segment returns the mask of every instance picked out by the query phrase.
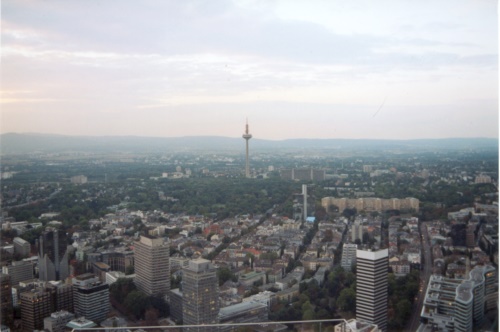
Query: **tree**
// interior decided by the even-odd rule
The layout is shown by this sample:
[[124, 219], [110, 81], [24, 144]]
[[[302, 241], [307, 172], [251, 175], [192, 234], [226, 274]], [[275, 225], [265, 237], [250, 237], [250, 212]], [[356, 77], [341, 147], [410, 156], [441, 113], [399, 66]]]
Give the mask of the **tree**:
[[135, 269], [134, 265], [130, 265], [126, 267], [125, 272], [126, 275], [134, 274], [135, 273]]
[[127, 295], [124, 301], [125, 307], [138, 319], [144, 316], [145, 311], [149, 305], [148, 296], [140, 291], [138, 290], [134, 290]]
[[339, 308], [344, 311], [355, 312], [356, 306], [356, 292], [351, 288], [344, 288], [340, 293], [340, 295], [336, 303]]
[[128, 294], [133, 291], [137, 290], [132, 278], [119, 278], [116, 282], [110, 285], [110, 295], [119, 303], [123, 303]]
[[226, 281], [230, 280], [234, 282], [238, 281], [237, 280], [237, 278], [234, 274], [229, 268], [225, 267], [222, 267], [217, 270], [217, 275], [219, 282], [219, 286], [222, 286]]
[[303, 320], [314, 320], [315, 318], [315, 313], [313, 309], [307, 309], [307, 310], [303, 312], [302, 319]]

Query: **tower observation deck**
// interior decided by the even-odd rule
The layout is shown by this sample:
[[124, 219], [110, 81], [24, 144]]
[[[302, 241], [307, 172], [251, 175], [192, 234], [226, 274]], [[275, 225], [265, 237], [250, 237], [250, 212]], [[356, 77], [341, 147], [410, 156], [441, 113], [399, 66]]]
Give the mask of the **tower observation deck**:
[[244, 138], [246, 142], [246, 158], [245, 175], [248, 179], [250, 177], [249, 158], [249, 141], [252, 137], [253, 136], [249, 133], [249, 129], [248, 120], [247, 121], [245, 129], [245, 133], [242, 136], [242, 138]]

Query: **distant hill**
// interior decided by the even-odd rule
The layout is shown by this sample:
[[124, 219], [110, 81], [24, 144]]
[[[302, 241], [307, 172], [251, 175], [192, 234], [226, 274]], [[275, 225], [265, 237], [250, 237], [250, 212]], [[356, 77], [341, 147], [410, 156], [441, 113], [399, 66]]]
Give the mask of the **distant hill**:
[[[131, 153], [189, 151], [209, 152], [214, 151], [244, 151], [244, 140], [240, 138], [209, 136], [177, 137], [173, 138], [125, 136], [96, 137], [92, 136], [68, 136], [60, 135], [7, 133], [0, 135], [0, 151], [2, 155], [31, 153], [37, 152], [50, 153], [73, 152], [118, 153]], [[290, 139], [278, 141], [257, 139], [253, 138], [250, 142], [252, 149], [265, 150], [339, 150], [337, 149], [357, 151], [368, 150], [435, 150], [439, 149], [454, 150], [470, 149], [477, 150], [498, 150], [498, 139], [492, 138], [458, 138], [436, 139], [401, 140], [340, 139]]]

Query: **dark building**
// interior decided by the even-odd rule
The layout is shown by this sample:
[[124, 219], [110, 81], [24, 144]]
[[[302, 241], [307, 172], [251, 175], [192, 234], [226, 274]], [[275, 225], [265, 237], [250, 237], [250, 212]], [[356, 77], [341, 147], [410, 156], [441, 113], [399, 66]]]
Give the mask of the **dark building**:
[[[190, 260], [188, 267], [183, 268], [183, 325], [192, 325], [213, 324], [217, 323], [217, 317], [219, 310], [218, 277], [217, 279], [216, 269], [209, 260], [203, 259]], [[204, 328], [190, 328], [189, 331], [211, 331], [213, 330], [205, 326]], [[214, 327], [213, 331], [217, 330]]]
[[170, 316], [173, 321], [177, 323], [182, 321], [183, 319], [183, 306], [182, 304], [183, 300], [183, 296], [182, 291], [180, 291], [177, 287], [176, 289], [172, 289], [169, 293], [170, 309]]
[[11, 326], [13, 322], [13, 312], [12, 293], [12, 289], [10, 280], [10, 276], [2, 273], [0, 276], [0, 307], [1, 323], [7, 326]]
[[134, 252], [130, 250], [111, 250], [109, 251], [102, 252], [102, 262], [106, 264], [110, 267], [111, 271], [119, 271], [125, 273], [127, 272], [127, 268], [134, 266]]
[[66, 232], [49, 227], [41, 234], [39, 241], [39, 279], [44, 281], [57, 280], [63, 280], [67, 278], [69, 274], [68, 252], [67, 249], [68, 245]]
[[20, 297], [21, 301], [21, 314], [23, 329], [23, 331], [30, 331], [43, 329], [44, 323], [44, 318], [50, 316], [52, 311], [52, 307], [51, 294], [40, 287], [21, 293]]
[[71, 284], [62, 283], [61, 281], [57, 282], [51, 281], [46, 284], [46, 291], [51, 294], [52, 308], [52, 312], [64, 310], [70, 312], [74, 312], [73, 299], [73, 288]]
[[100, 282], [98, 277], [91, 273], [87, 273], [78, 276], [73, 279], [73, 298], [75, 315], [78, 317], [83, 317], [94, 322], [99, 323], [107, 318], [107, 316], [110, 310], [109, 293], [109, 285]]

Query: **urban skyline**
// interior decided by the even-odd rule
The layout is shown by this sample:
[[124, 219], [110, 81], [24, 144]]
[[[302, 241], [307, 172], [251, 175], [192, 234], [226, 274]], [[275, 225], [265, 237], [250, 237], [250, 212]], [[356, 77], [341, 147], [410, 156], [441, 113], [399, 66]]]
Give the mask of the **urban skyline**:
[[184, 331], [251, 331], [320, 330], [340, 332], [447, 331], [497, 330], [499, 314], [498, 225], [499, 142], [498, 3], [492, 0], [439, 0], [430, 2], [313, 0], [309, 1], [189, 0], [151, 0], [63, 1], [3, 0], [1, 5], [0, 166], [0, 267], [0, 331], [62, 330], [95, 327], [110, 330], [172, 326]]
[[99, 136], [126, 135], [168, 137], [214, 135], [238, 138], [242, 119], [251, 118], [254, 137], [276, 140], [291, 138], [358, 138], [397, 139], [463, 137], [498, 137], [498, 56], [497, 5], [495, 1], [438, 1], [430, 3], [316, 1], [312, 2], [268, 1], [264, 2], [220, 1], [209, 6], [196, 1], [149, 1], [144, 4], [131, 1], [109, 1], [105, 3], [69, 2], [46, 3], [2, 0], [2, 84], [1, 88], [2, 118], [0, 132], [31, 132]]

